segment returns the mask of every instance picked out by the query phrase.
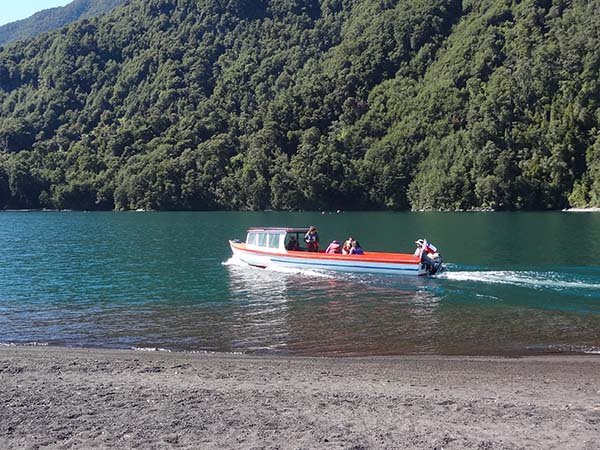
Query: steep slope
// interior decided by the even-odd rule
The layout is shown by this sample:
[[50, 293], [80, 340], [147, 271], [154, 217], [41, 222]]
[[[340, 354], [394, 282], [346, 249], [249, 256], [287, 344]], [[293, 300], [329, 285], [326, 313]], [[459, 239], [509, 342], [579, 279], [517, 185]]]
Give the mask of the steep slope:
[[126, 0], [76, 0], [63, 7], [52, 8], [41, 11], [28, 18], [0, 26], [0, 45], [4, 45], [13, 41], [26, 39], [34, 37], [46, 32], [57, 29], [63, 26], [81, 19], [94, 17], [106, 13], [125, 1]]
[[245, 209], [389, 208], [396, 209], [549, 209], [600, 203], [600, 26], [599, 1], [409, 0], [266, 0], [251, 2], [240, 0], [133, 0], [104, 17], [77, 23], [31, 42], [18, 43], [0, 52], [0, 207], [204, 209], [222, 208]]

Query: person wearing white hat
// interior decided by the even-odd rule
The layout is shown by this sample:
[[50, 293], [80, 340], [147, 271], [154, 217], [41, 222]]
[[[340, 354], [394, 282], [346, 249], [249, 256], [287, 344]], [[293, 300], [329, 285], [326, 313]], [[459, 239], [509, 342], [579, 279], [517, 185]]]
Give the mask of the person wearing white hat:
[[415, 256], [419, 256], [421, 259], [430, 255], [437, 253], [437, 249], [434, 245], [429, 243], [426, 239], [418, 239], [415, 243], [417, 247], [414, 253]]

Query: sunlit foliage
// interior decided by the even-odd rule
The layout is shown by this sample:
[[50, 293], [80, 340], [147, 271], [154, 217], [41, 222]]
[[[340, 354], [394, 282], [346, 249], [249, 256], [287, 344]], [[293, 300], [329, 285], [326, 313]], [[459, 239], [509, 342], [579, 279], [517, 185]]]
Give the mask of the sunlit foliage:
[[474, 209], [549, 209], [600, 204], [600, 0], [302, 0], [132, 0], [103, 17], [83, 21], [31, 41], [12, 44], [0, 51], [0, 208], [146, 209]]

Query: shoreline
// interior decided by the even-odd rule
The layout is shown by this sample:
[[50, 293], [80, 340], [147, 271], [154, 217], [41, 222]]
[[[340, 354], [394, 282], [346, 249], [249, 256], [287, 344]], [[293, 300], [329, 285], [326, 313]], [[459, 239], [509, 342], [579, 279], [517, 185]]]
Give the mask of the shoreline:
[[567, 212], [600, 212], [600, 207], [589, 207], [587, 208], [570, 208], [562, 210], [562, 211]]
[[257, 353], [238, 351], [194, 350], [166, 348], [160, 347], [132, 347], [81, 345], [72, 345], [42, 342], [22, 342], [0, 341], [0, 348], [46, 348], [80, 351], [107, 351], [145, 353], [168, 353], [178, 355], [201, 355], [252, 357], [259, 357], [279, 359], [286, 358], [342, 359], [389, 358], [462, 358], [488, 358], [511, 359], [545, 357], [552, 358], [586, 356], [600, 356], [600, 348], [591, 346], [579, 345], [565, 345], [560, 349], [549, 347], [534, 348], [530, 347], [519, 350], [511, 350], [483, 353], [391, 353], [369, 354], [349, 353], [321, 354], [262, 352]]
[[322, 215], [334, 214], [338, 215], [348, 212], [366, 212], [370, 213], [389, 212], [418, 212], [425, 213], [438, 212], [451, 213], [455, 212], [468, 213], [492, 213], [517, 212], [600, 212], [600, 207], [592, 207], [576, 208], [571, 208], [544, 210], [539, 210], [535, 209], [529, 210], [496, 210], [489, 208], [482, 208], [447, 210], [412, 209], [400, 210], [381, 210], [377, 209], [371, 210], [341, 210], [337, 211], [309, 210], [298, 211], [282, 210], [271, 210], [273, 209], [251, 211], [237, 210], [224, 210], [220, 209], [212, 210], [163, 210], [143, 209], [143, 208], [123, 210], [115, 209], [95, 210], [73, 209], [52, 209], [48, 208], [32, 209], [0, 209], [0, 212], [15, 213], [40, 212], [56, 213], [59, 212], [83, 212], [87, 213], [94, 212], [121, 212], [125, 213], [132, 212], [306, 212], [319, 213]]
[[511, 358], [459, 356], [403, 356], [328, 358], [73, 348], [45, 346], [0, 346], [0, 448], [56, 447], [149, 448], [282, 448], [327, 448], [494, 449], [541, 448], [590, 449], [600, 448], [600, 358], [596, 355], [554, 355]]

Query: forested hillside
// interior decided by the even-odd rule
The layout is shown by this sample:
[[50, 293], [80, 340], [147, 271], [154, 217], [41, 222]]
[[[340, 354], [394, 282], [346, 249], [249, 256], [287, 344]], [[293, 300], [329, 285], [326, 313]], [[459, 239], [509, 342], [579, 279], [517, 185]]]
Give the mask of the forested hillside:
[[113, 9], [125, 0], [75, 0], [65, 6], [47, 9], [39, 12], [26, 19], [21, 20], [0, 26], [0, 45], [10, 42], [34, 37], [48, 31], [54, 30], [83, 18], [89, 18], [98, 16]]
[[52, 34], [8, 46], [0, 52], [0, 208], [148, 209], [472, 209], [549, 209], [600, 204], [600, 0], [254, 0], [133, 0], [101, 18], [77, 22]]

